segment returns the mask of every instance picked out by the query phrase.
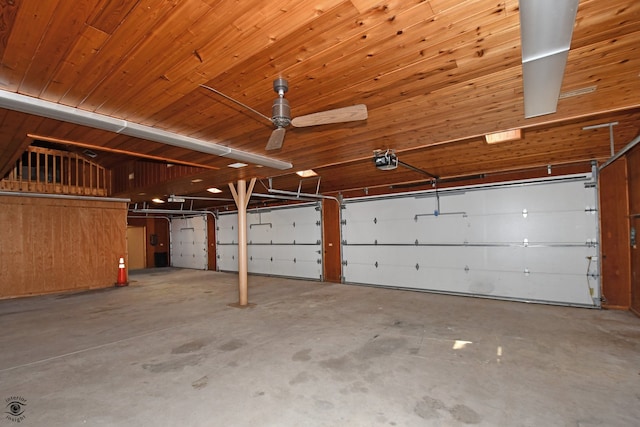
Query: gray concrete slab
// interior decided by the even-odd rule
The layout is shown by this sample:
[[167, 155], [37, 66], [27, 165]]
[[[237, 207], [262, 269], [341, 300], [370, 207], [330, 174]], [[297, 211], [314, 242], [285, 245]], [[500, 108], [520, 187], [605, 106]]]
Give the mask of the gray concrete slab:
[[21, 426], [426, 426], [636, 426], [640, 419], [640, 320], [629, 313], [516, 303], [375, 288], [253, 276], [249, 280], [249, 301], [258, 305], [250, 309], [233, 309], [226, 304], [237, 301], [237, 278], [234, 274], [174, 269], [157, 269], [130, 275], [130, 287], [88, 292], [0, 301], [0, 394], [4, 407], [0, 425], [12, 425], [9, 403], [12, 398], [23, 398]]

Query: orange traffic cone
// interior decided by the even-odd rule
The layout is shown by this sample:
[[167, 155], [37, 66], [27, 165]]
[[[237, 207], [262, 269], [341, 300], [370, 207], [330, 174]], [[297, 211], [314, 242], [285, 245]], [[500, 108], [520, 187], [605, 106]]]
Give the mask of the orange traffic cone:
[[128, 285], [127, 276], [125, 265], [124, 258], [121, 257], [119, 260], [117, 281], [115, 285], [115, 286], [119, 287], [126, 286]]

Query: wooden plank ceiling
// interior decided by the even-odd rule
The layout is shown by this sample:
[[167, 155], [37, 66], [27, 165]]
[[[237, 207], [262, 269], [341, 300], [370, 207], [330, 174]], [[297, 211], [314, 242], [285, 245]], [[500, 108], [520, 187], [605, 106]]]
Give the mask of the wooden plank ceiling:
[[[609, 128], [584, 131], [585, 126], [612, 122], [616, 151], [640, 134], [640, 3], [636, 0], [580, 0], [561, 93], [592, 87], [593, 92], [560, 98], [556, 114], [524, 119], [518, 2], [514, 0], [385, 0], [137, 0], [0, 0], [0, 89], [142, 124], [292, 163], [291, 171], [250, 166], [238, 170], [227, 167], [233, 160], [8, 110], [0, 110], [0, 171], [7, 171], [26, 146], [37, 138], [95, 147], [97, 162], [114, 171], [129, 161], [146, 162], [136, 154], [205, 167], [192, 176], [170, 179], [160, 183], [131, 185], [116, 195], [139, 201], [170, 194], [202, 196], [211, 185], [226, 190], [221, 197], [229, 197], [227, 184], [245, 177], [272, 178], [278, 189], [297, 190], [299, 179], [293, 172], [312, 168], [320, 174], [320, 192], [328, 194], [425, 181], [426, 175], [401, 167], [394, 171], [376, 171], [371, 159], [375, 149], [395, 149], [401, 161], [445, 178], [499, 173], [576, 164], [587, 167], [591, 160], [603, 162], [611, 155]], [[318, 111], [363, 103], [369, 108], [367, 121], [302, 128], [288, 128], [282, 150], [264, 151], [273, 126], [257, 115], [199, 86], [210, 86], [269, 116], [274, 97], [272, 82], [277, 77], [287, 78], [290, 87], [287, 96], [294, 117]], [[493, 145], [485, 144], [483, 134], [522, 128], [521, 140]]]

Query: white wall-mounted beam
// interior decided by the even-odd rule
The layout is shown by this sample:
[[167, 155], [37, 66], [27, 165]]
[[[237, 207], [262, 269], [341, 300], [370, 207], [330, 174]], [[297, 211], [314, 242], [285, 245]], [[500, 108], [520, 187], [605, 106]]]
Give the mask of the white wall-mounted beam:
[[281, 170], [289, 169], [294, 166], [290, 163], [277, 159], [235, 149], [218, 144], [222, 141], [212, 142], [194, 138], [152, 127], [130, 122], [124, 120], [39, 99], [0, 89], [0, 107], [12, 110], [81, 125], [178, 147], [207, 154], [218, 156]]

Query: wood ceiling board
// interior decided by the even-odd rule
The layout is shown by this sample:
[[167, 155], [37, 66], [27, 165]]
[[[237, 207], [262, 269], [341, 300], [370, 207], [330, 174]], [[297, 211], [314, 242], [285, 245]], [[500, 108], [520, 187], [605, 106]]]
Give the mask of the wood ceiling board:
[[126, 0], [101, 0], [94, 9], [94, 12], [87, 22], [96, 28], [108, 34], [112, 34], [128, 16], [135, 4], [136, 3]]
[[[58, 5], [58, 1], [50, 1], [46, 2], [23, 2], [19, 4], [18, 13], [13, 23], [7, 46], [5, 46], [2, 58], [2, 78], [0, 79], [3, 89], [13, 91], [25, 86], [24, 75], [30, 67], [38, 47], [43, 37], [42, 31], [48, 27], [50, 17]], [[36, 85], [32, 85], [34, 89], [39, 89]], [[31, 84], [27, 82], [27, 86]]]
[[579, 4], [578, 12], [572, 38], [571, 49], [577, 49], [604, 40], [617, 38], [622, 35], [640, 31], [640, 3], [636, 1], [618, 2], [605, 2], [598, 0], [581, 0]]
[[0, 58], [3, 58], [5, 50], [9, 42], [9, 38], [17, 15], [19, 4], [13, 1], [5, 1], [2, 5], [2, 12], [0, 15]]
[[85, 26], [83, 30], [66, 56], [61, 62], [51, 80], [41, 94], [40, 98], [53, 102], [59, 102], [78, 79], [83, 78], [83, 70], [92, 63], [97, 60], [97, 56], [105, 42], [109, 39], [109, 34], [91, 26]]
[[[369, 175], [372, 149], [390, 147], [408, 155], [415, 150], [416, 162], [452, 171], [475, 167], [471, 159], [488, 159], [492, 168], [503, 170], [548, 158], [565, 161], [609, 150], [606, 129], [585, 137], [570, 126], [619, 116], [613, 113], [630, 111], [632, 126], [622, 122], [616, 131], [616, 148], [637, 128], [640, 87], [638, 44], [640, 33], [637, 2], [581, 0], [562, 91], [597, 85], [595, 93], [559, 100], [557, 113], [524, 120], [519, 31], [518, 2], [437, 0], [427, 1], [327, 1], [317, 10], [315, 0], [280, 2], [223, 2], [219, 1], [115, 2], [82, 0], [79, 9], [62, 14], [42, 2], [23, 0], [10, 29], [0, 71], [0, 88], [18, 91], [21, 81], [28, 90], [41, 90], [44, 98], [120, 116], [149, 125], [293, 163], [295, 170], [333, 165], [342, 182], [361, 182]], [[205, 82], [269, 116], [274, 94], [271, 83], [276, 76], [289, 79], [292, 116], [361, 103], [368, 105], [369, 119], [359, 123], [288, 130], [283, 149], [273, 153], [263, 151], [272, 126], [258, 117], [198, 87]], [[226, 170], [230, 160], [119, 135], [112, 136], [40, 118], [37, 126], [55, 135], [69, 135], [101, 145], [163, 155], [222, 167], [216, 182], [258, 175], [291, 175], [290, 171]], [[523, 127], [526, 138], [510, 150], [522, 155], [513, 161], [503, 152], [489, 159], [494, 151], [480, 144], [483, 133]], [[79, 27], [64, 20], [85, 15], [82, 28], [66, 33], [55, 29]], [[526, 133], [543, 128], [547, 129], [544, 140], [532, 140]], [[38, 47], [49, 43], [58, 49], [49, 55]], [[365, 161], [363, 169], [347, 167], [353, 161]], [[468, 151], [463, 160], [454, 158], [462, 148]], [[116, 157], [102, 162], [118, 162]]]
[[[135, 51], [132, 55], [127, 56], [100, 84], [84, 103], [85, 108], [96, 109], [103, 114], [116, 115], [120, 107], [130, 105], [134, 102], [134, 98], [142, 98], [139, 102], [145, 102], [144, 97], [150, 92], [149, 83], [165, 79], [167, 68], [185, 58], [194, 59], [194, 53], [198, 48], [197, 31], [192, 31], [193, 24], [205, 25], [204, 21], [213, 14], [211, 7], [201, 2], [181, 2], [165, 16], [143, 41], [134, 47]], [[158, 47], [171, 46], [170, 49], [158, 50]]]
[[[64, 95], [60, 102], [66, 105], [84, 108], [83, 103], [109, 75], [111, 75], [128, 56], [135, 53], [137, 48], [162, 21], [167, 13], [173, 9], [176, 1], [157, 2], [150, 0], [140, 0], [131, 11], [126, 19], [103, 45], [95, 61], [87, 63], [81, 71], [82, 76]], [[63, 20], [63, 16], [58, 16]]]
[[[95, 6], [93, 1], [82, 0], [73, 2], [63, 1], [59, 2], [53, 12], [52, 18], [48, 24], [34, 54], [34, 58], [29, 65], [19, 89], [19, 93], [30, 96], [39, 97], [44, 89], [49, 83], [62, 62], [65, 58], [70, 48], [79, 37], [83, 30], [85, 21]], [[54, 19], [56, 15], [65, 16], [65, 20]]]
[[149, 104], [153, 105], [157, 111], [166, 106], [169, 102], [192, 92], [195, 83], [201, 84], [220, 74], [236, 63], [240, 62], [272, 44], [291, 31], [292, 26], [286, 24], [304, 25], [322, 12], [318, 11], [338, 3], [337, 0], [327, 1], [322, 4], [314, 4], [313, 9], [309, 7], [310, 2], [301, 2], [293, 0], [287, 3], [280, 3], [276, 9], [269, 5], [265, 5], [263, 10], [258, 10], [254, 7], [250, 7], [244, 17], [252, 20], [256, 24], [246, 31], [240, 31], [233, 22], [229, 24], [228, 28], [217, 26], [215, 22], [210, 23], [210, 28], [215, 28], [216, 32], [210, 34], [213, 38], [205, 45], [198, 49], [198, 55], [203, 62], [190, 60], [187, 64], [183, 62], [175, 65], [166, 71], [165, 75], [171, 83], [171, 98], [167, 96], [144, 100]]

